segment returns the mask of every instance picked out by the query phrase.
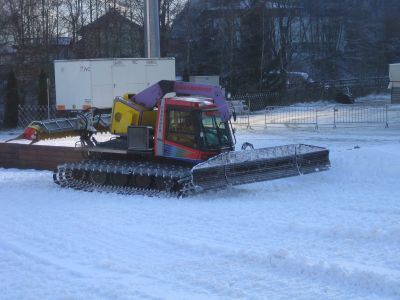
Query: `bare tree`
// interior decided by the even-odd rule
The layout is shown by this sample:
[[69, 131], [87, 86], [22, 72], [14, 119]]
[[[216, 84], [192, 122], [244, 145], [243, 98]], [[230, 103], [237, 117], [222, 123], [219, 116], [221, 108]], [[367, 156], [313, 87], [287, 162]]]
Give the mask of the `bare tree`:
[[83, 16], [83, 10], [82, 1], [84, 0], [64, 0], [63, 7], [66, 13], [63, 16], [63, 18], [73, 42], [77, 41], [77, 35], [81, 25], [83, 25], [84, 21]]
[[8, 44], [9, 44], [11, 36], [10, 35], [10, 27], [9, 25], [10, 21], [10, 17], [11, 17], [5, 5], [5, 0], [0, 0], [0, 48]]

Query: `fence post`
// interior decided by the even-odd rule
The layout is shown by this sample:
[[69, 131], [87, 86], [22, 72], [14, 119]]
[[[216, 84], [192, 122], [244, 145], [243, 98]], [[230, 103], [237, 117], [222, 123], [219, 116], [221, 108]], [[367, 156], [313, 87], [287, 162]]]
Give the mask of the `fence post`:
[[269, 107], [265, 107], [264, 114], [264, 128], [267, 128], [267, 110], [268, 112], [267, 108]]
[[247, 128], [251, 128], [250, 121], [251, 106], [251, 99], [249, 99], [249, 107], [247, 119], [248, 119], [247, 126]]
[[23, 127], [22, 128], [26, 126], [23, 126], [22, 121], [22, 107], [20, 103], [18, 106], [18, 118], [17, 127], [19, 128]]
[[47, 102], [47, 118], [50, 119], [50, 90], [49, 83], [50, 85], [50, 80], [48, 77], [46, 80], [47, 90], [46, 89]]
[[389, 127], [388, 112], [388, 106], [390, 106], [386, 104], [385, 106], [386, 120], [385, 128], [388, 128]]
[[315, 129], [318, 129], [318, 109], [316, 106], [315, 110], [316, 124]]
[[336, 106], [332, 109], [334, 109], [334, 125], [333, 123], [335, 129], [336, 127], [336, 119], [337, 107]]

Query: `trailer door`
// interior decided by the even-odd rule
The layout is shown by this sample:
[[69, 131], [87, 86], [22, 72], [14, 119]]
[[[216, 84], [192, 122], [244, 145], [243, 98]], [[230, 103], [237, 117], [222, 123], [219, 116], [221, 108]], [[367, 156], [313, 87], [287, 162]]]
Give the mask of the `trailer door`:
[[55, 61], [54, 65], [55, 71], [56, 95], [56, 101], [57, 109], [61, 110], [68, 109], [82, 109], [82, 104], [86, 101], [91, 101], [92, 97], [90, 85], [91, 75], [90, 61]]
[[114, 89], [112, 69], [112, 61], [108, 60], [92, 60], [91, 63], [91, 67], [92, 93], [93, 99], [92, 103], [86, 103], [92, 107], [103, 108], [111, 108], [113, 104], [114, 95], [113, 91]]

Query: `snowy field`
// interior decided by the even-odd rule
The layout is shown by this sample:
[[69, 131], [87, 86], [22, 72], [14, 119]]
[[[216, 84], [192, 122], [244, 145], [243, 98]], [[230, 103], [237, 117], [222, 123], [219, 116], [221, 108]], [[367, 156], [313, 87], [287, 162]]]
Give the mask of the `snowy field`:
[[[225, 191], [212, 192], [183, 199], [168, 199], [81, 192], [61, 189], [53, 183], [51, 172], [0, 168], [0, 299], [372, 299], [400, 299], [400, 126], [387, 128], [371, 127], [326, 129], [300, 128], [239, 129], [237, 133], [238, 144], [248, 141], [259, 147], [296, 143], [305, 143], [329, 148], [332, 166], [331, 170], [305, 176], [235, 187]], [[10, 136], [2, 134], [0, 141]]]

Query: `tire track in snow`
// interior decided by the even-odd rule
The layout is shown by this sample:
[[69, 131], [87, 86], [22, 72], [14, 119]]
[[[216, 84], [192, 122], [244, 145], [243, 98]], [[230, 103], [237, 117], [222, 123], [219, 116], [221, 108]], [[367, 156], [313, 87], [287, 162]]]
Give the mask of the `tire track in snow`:
[[[195, 257], [197, 268], [209, 269], [212, 266], [225, 265], [229, 265], [242, 270], [242, 279], [247, 280], [262, 281], [262, 277], [267, 273], [270, 277], [271, 273], [286, 277], [301, 279], [310, 282], [318, 282], [323, 285], [352, 288], [362, 294], [374, 294], [378, 296], [396, 299], [400, 299], [400, 271], [390, 270], [384, 269], [385, 272], [379, 272], [379, 270], [360, 265], [351, 268], [349, 265], [356, 265], [353, 263], [333, 263], [322, 261], [316, 262], [306, 257], [297, 257], [284, 250], [270, 250], [268, 254], [264, 254], [252, 251], [238, 251], [222, 247], [211, 246], [208, 244], [199, 244], [188, 241], [165, 239], [165, 244], [173, 245], [193, 256], [186, 256], [189, 261]], [[206, 288], [215, 291], [218, 284], [213, 284], [206, 281], [201, 284]], [[193, 282], [194, 286], [200, 284], [201, 280], [195, 279]], [[223, 296], [229, 296], [231, 291], [224, 291], [228, 294]], [[181, 279], [187, 275], [181, 274]], [[258, 270], [259, 273], [249, 270]], [[392, 274], [391, 278], [386, 274]], [[239, 293], [237, 296], [244, 296]]]
[[305, 257], [297, 257], [290, 255], [290, 253], [284, 250], [279, 250], [266, 255], [248, 252], [242, 253], [240, 252], [233, 255], [233, 257], [243, 257], [248, 263], [264, 267], [275, 272], [285, 275], [293, 276], [315, 281], [325, 282], [331, 285], [350, 287], [364, 293], [393, 298], [394, 299], [400, 299], [400, 271], [395, 274], [395, 279], [388, 277], [387, 273], [393, 273], [392, 270], [384, 273], [380, 273], [375, 270], [366, 268], [363, 265], [358, 268], [351, 268], [347, 267], [343, 264], [338, 264], [321, 261], [317, 263]]
[[[122, 273], [108, 268], [104, 269], [110, 272], [98, 272], [98, 268], [90, 265], [82, 265], [71, 259], [60, 259], [50, 256], [38, 253], [31, 248], [27, 250], [15, 245], [0, 239], [0, 266], [4, 266], [6, 271], [19, 270], [18, 275], [22, 271], [31, 275], [25, 277], [33, 277], [33, 284], [37, 285], [28, 291], [23, 292], [21, 287], [21, 297], [16, 298], [33, 299], [123, 299], [149, 299], [158, 300], [163, 298], [150, 288], [147, 293], [135, 287], [142, 285], [151, 287], [154, 283], [156, 278], [142, 277], [139, 281], [136, 276], [130, 276], [125, 273], [123, 277], [113, 276], [117, 273]], [[67, 292], [70, 296], [58, 293], [57, 290], [64, 290], [59, 286], [60, 282], [64, 285], [71, 286]], [[6, 285], [2, 290], [1, 299], [7, 299], [7, 294], [10, 287]], [[50, 293], [43, 290], [43, 283], [50, 284], [52, 288]], [[15, 292], [10, 292], [10, 299], [15, 299]], [[10, 263], [3, 263], [1, 258], [10, 260]], [[160, 286], [161, 282], [157, 281]]]
[[350, 240], [362, 242], [375, 243], [382, 244], [383, 242], [386, 246], [390, 245], [395, 248], [398, 248], [400, 244], [400, 227], [385, 228], [385, 229], [375, 226], [370, 227], [363, 230], [355, 227], [347, 227], [340, 225], [325, 228], [314, 226], [307, 226], [299, 224], [290, 224], [285, 227], [276, 227], [276, 229], [289, 234], [313, 235], [322, 239], [335, 239], [336, 243], [343, 240]]

